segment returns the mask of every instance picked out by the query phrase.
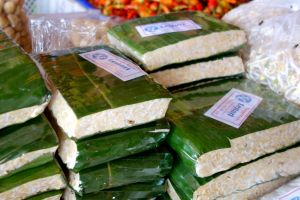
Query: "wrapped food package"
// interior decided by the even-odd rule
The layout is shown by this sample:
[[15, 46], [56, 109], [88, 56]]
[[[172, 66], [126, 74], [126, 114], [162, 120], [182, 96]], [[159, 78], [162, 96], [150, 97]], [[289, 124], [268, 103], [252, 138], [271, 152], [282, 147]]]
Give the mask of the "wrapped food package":
[[157, 148], [166, 138], [170, 130], [169, 123], [165, 120], [160, 120], [158, 121], [138, 126], [123, 130], [112, 131], [105, 135], [99, 135], [89, 138], [75, 141], [67, 137], [61, 132], [59, 133], [60, 137], [60, 145], [58, 153], [62, 160], [67, 166], [70, 169], [77, 172], [84, 169], [105, 163], [117, 159], [152, 149]]
[[296, 145], [292, 148], [283, 150], [244, 165], [242, 165], [231, 170], [205, 178], [201, 178], [193, 176], [183, 162], [179, 160], [176, 164], [170, 175], [170, 180], [171, 186], [168, 191], [172, 199], [178, 199], [177, 196], [182, 200], [194, 199], [195, 200], [225, 199], [230, 200], [237, 199], [256, 199], [263, 195], [268, 193], [292, 179], [300, 174], [299, 165], [300, 147]]
[[97, 47], [79, 48], [39, 55], [37, 58], [45, 71], [46, 77], [52, 86], [53, 92], [53, 97], [49, 107], [58, 124], [68, 137], [77, 139], [115, 130], [132, 127], [133, 126], [144, 124], [164, 118], [166, 111], [171, 100], [170, 93], [146, 75], [127, 81], [123, 81], [112, 74], [84, 59], [79, 54], [96, 50], [100, 50], [114, 56], [127, 62], [131, 62], [119, 52], [107, 46], [95, 46]]
[[234, 52], [246, 43], [245, 33], [235, 26], [228, 24], [199, 12], [190, 12], [180, 12], [146, 18], [135, 19], [113, 27], [108, 32], [108, 37], [111, 44], [135, 60], [142, 65], [146, 71], [152, 71], [168, 65], [206, 58], [228, 52]]
[[1, 75], [0, 84], [1, 91], [0, 96], [0, 129], [15, 124], [22, 123], [41, 114], [50, 100], [50, 93], [46, 87], [43, 79], [36, 64], [30, 56], [29, 56], [4, 33], [0, 31], [0, 77]]
[[0, 179], [0, 199], [6, 200], [7, 199], [25, 199], [45, 192], [62, 189], [66, 187], [66, 184], [63, 173], [56, 161], [52, 159], [42, 165], [22, 171], [7, 177]]
[[54, 191], [45, 192], [31, 197], [25, 199], [28, 200], [60, 200], [63, 194], [63, 190], [52, 190]]
[[55, 152], [58, 147], [58, 140], [56, 136], [54, 131], [47, 120], [44, 116], [39, 116], [35, 118], [30, 120], [25, 123], [8, 127], [1, 130], [0, 131], [0, 178], [6, 177], [23, 170], [35, 167], [47, 161], [53, 157]]
[[23, 47], [25, 51], [30, 52], [31, 50], [31, 43], [28, 24], [28, 19], [23, 9], [24, 0], [1, 0], [0, 3], [0, 28], [11, 38]]
[[170, 172], [172, 168], [173, 160], [172, 154], [164, 149], [157, 150], [152, 150], [128, 157], [116, 160], [100, 165], [90, 168], [85, 169], [79, 172], [74, 172], [70, 171], [69, 178], [72, 189], [82, 196], [82, 195], [100, 191], [101, 190], [113, 188], [130, 184], [137, 183], [154, 181], [165, 176]]
[[159, 196], [163, 194], [167, 191], [167, 185], [165, 180], [163, 179], [157, 179], [159, 180], [153, 182], [137, 183], [127, 185], [110, 189], [108, 189], [93, 193], [84, 195], [82, 196], [77, 195], [71, 188], [67, 188], [67, 189], [64, 194], [64, 199], [67, 200], [100, 200], [98, 199], [104, 200], [108, 200], [115, 199], [119, 200], [138, 199], [151, 199]]
[[244, 65], [242, 60], [239, 56], [232, 54], [223, 56], [219, 56], [215, 58], [206, 59], [198, 61], [194, 61], [182, 64], [172, 65], [162, 69], [163, 70], [154, 71], [150, 74], [154, 79], [156, 81], [165, 87], [169, 88], [197, 81], [201, 81], [204, 82], [212, 79], [225, 77], [239, 75], [245, 73]]
[[300, 183], [300, 178], [298, 177], [294, 179], [280, 187], [273, 191], [261, 197], [260, 200], [279, 200], [277, 199], [284, 200], [290, 199], [293, 200], [297, 200], [298, 197], [299, 199]]
[[[300, 137], [299, 108], [283, 99], [265, 86], [255, 83], [254, 81], [242, 78], [229, 78], [204, 85], [200, 85], [189, 86], [176, 91], [173, 94], [174, 100], [168, 112], [167, 116], [173, 125], [172, 130], [167, 140], [169, 144], [176, 152], [186, 165], [190, 167], [191, 173], [196, 174], [201, 177], [207, 177], [219, 172], [227, 170], [241, 163], [245, 163], [272, 152], [291, 146], [300, 141]], [[245, 120], [239, 128], [234, 127], [204, 115], [204, 114], [232, 89], [232, 88], [255, 95], [263, 99], [254, 110]], [[228, 112], [232, 110], [228, 107]], [[227, 106], [222, 108], [226, 110]]]
[[299, 49], [300, 38], [299, 34], [300, 30], [300, 2], [296, 0], [277, 0], [275, 1], [269, 0], [261, 1], [254, 1], [233, 10], [227, 14], [223, 18], [226, 22], [234, 24], [242, 28], [246, 31], [249, 43], [248, 47], [243, 51], [243, 55], [246, 59], [245, 63], [248, 73], [248, 77], [256, 81], [267, 85], [274, 91], [283, 96], [287, 99], [297, 104], [300, 104], [300, 75], [299, 71], [300, 63], [300, 47]]
[[122, 20], [118, 18], [109, 18], [101, 15], [96, 11], [88, 11], [86, 12], [72, 13], [50, 14], [45, 14], [35, 15], [30, 17], [30, 29], [32, 37], [32, 41], [33, 51], [34, 54], [43, 53], [75, 47], [95, 46], [96, 45], [109, 43], [106, 34], [108, 29], [114, 25], [119, 23]]

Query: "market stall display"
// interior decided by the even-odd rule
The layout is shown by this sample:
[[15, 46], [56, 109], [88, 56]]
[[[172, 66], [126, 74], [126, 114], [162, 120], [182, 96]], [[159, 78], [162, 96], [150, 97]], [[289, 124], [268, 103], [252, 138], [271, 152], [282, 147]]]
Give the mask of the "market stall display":
[[228, 52], [234, 52], [246, 43], [245, 33], [235, 26], [228, 24], [199, 12], [178, 12], [154, 17], [137, 19], [115, 26], [108, 31], [108, 37], [111, 44], [138, 62], [147, 71], [153, 71], [168, 65], [186, 62], [199, 59], [206, 58]]
[[47, 105], [50, 99], [50, 93], [46, 87], [35, 62], [16, 44], [11, 39], [10, 40], [4, 32], [0, 32], [0, 77], [1, 75], [0, 86], [1, 90], [0, 97], [0, 129], [15, 124], [22, 123], [41, 114]]
[[7, 177], [0, 179], [0, 199], [23, 199], [42, 193], [49, 191], [59, 190], [65, 188], [66, 184], [65, 182], [63, 173], [56, 161], [53, 158], [44, 164], [30, 169], [25, 170]]
[[28, 19], [24, 11], [23, 10], [23, 6], [24, 0], [1, 0], [0, 3], [0, 28], [11, 38], [23, 47], [27, 52], [31, 52], [31, 44], [29, 32], [28, 27]]
[[0, 130], [0, 179], [11, 175], [23, 170], [29, 169], [40, 165], [53, 158], [55, 152], [58, 147], [58, 140], [54, 131], [47, 120], [44, 116], [39, 116], [22, 124], [11, 126]]
[[160, 196], [166, 192], [167, 186], [166, 181], [163, 179], [159, 179], [156, 181], [152, 182], [140, 183], [136, 183], [124, 186], [114, 188], [101, 191], [94, 193], [88, 194], [83, 197], [76, 195], [74, 191], [69, 188], [70, 189], [67, 189], [64, 195], [64, 199], [67, 200], [82, 200], [86, 199], [91, 200], [110, 200], [113, 198], [120, 200], [137, 199], [149, 199], [154, 198]]
[[[299, 128], [299, 107], [289, 103], [264, 86], [243, 78], [233, 78], [218, 81], [210, 84], [197, 86], [179, 90], [173, 94], [174, 100], [168, 112], [168, 118], [173, 124], [172, 130], [168, 138], [168, 142], [185, 163], [190, 168], [191, 172], [201, 177], [210, 176], [218, 172], [227, 170], [238, 164], [248, 162], [264, 155], [292, 145], [300, 141]], [[224, 123], [208, 117], [204, 115], [216, 102], [233, 88], [256, 95], [262, 98], [261, 102], [239, 128], [233, 127]], [[234, 107], [231, 113], [235, 113], [239, 108]]]
[[223, 17], [226, 22], [234, 24], [242, 28], [246, 31], [249, 42], [247, 49], [242, 52], [245, 59], [245, 63], [249, 78], [269, 86], [274, 91], [283, 96], [290, 101], [291, 101], [299, 105], [300, 101], [299, 79], [300, 80], [299, 68], [300, 64], [300, 52], [299, 47], [300, 39], [299, 34], [300, 28], [300, 2], [296, 0], [274, 0], [276, 1], [270, 0], [265, 1], [261, 0], [257, 0], [233, 10]]
[[[97, 47], [82, 48], [53, 52], [47, 55], [39, 55], [37, 58], [41, 64], [47, 75], [48, 80], [52, 86], [53, 92], [53, 96], [49, 108], [58, 124], [67, 135], [68, 137], [78, 139], [109, 131], [126, 128], [143, 124], [164, 118], [167, 109], [171, 99], [167, 91], [147, 76], [142, 76], [138, 78], [125, 82], [93, 64], [83, 58], [77, 54], [97, 50], [101, 50], [120, 57], [126, 59], [123, 55], [111, 48], [106, 46], [95, 46]], [[102, 123], [92, 123], [97, 121]]]
[[[263, 192], [259, 195], [263, 195], [271, 191], [299, 174], [299, 153], [300, 149], [298, 145], [293, 148], [287, 149], [282, 151], [241, 166], [226, 172], [206, 178], [198, 178], [192, 175], [189, 169], [180, 161], [176, 164], [170, 176], [170, 180], [177, 194], [182, 200], [189, 199], [200, 199], [198, 200], [207, 199], [207, 200], [214, 199], [235, 199], [232, 197], [239, 197], [242, 199], [256, 199], [259, 197], [257, 192], [259, 191]], [[171, 198], [174, 196], [169, 189]], [[248, 198], [254, 195], [257, 198]], [[263, 187], [261, 188], [254, 188], [252, 187]], [[262, 184], [267, 184], [263, 186]], [[251, 190], [250, 192], [246, 190]], [[242, 193], [244, 194], [237, 194]]]

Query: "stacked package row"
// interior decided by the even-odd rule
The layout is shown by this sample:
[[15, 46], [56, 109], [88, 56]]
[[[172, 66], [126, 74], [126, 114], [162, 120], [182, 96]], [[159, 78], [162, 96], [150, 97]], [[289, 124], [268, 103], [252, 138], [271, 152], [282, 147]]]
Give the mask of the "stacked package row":
[[175, 166], [170, 175], [169, 186], [169, 194], [172, 200], [202, 199], [256, 199], [282, 185], [299, 174], [299, 148], [297, 144], [300, 140], [299, 131], [299, 108], [287, 102], [265, 87], [243, 77], [244, 69], [243, 64], [239, 57], [232, 55], [246, 43], [245, 33], [233, 26], [195, 12], [184, 12], [143, 19], [135, 20], [115, 27], [109, 31], [110, 42], [125, 53], [142, 64], [143, 68], [149, 71], [158, 82], [167, 87], [172, 87], [174, 100], [166, 116], [172, 122], [172, 130], [167, 139], [168, 143], [177, 154]]
[[[104, 69], [106, 65], [110, 69], [117, 67], [125, 67], [130, 61], [118, 51], [106, 46], [96, 46], [94, 47], [78, 48], [52, 52], [48, 54], [40, 54], [37, 58], [53, 91], [53, 96], [49, 108], [53, 123], [60, 140], [60, 146], [58, 152], [60, 158], [67, 168], [69, 186], [64, 195], [65, 200], [72, 199], [150, 199], [163, 194], [167, 189], [164, 177], [171, 171], [173, 160], [172, 154], [160, 145], [165, 141], [170, 129], [170, 125], [164, 118], [171, 100], [170, 93], [145, 74], [130, 80], [124, 81]], [[82, 56], [86, 53], [99, 62], [105, 60], [106, 64], [101, 63], [95, 64]]]
[[54, 154], [58, 146], [58, 140], [53, 129], [43, 114], [42, 114], [50, 99], [50, 93], [46, 87], [37, 67], [34, 61], [17, 45], [6, 35], [0, 31], [0, 97], [0, 200], [23, 199], [35, 199], [41, 197], [52, 197], [52, 199], [60, 199], [66, 184], [63, 172], [54, 158]]

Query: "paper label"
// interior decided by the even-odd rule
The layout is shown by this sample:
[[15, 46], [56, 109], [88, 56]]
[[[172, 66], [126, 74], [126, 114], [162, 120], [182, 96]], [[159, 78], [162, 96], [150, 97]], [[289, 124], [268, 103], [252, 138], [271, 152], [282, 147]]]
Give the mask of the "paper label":
[[173, 21], [157, 23], [148, 24], [144, 25], [136, 26], [136, 29], [142, 37], [146, 37], [151, 36], [158, 35], [175, 32], [181, 32], [185, 31], [201, 29], [201, 26], [195, 23], [194, 21], [190, 20], [176, 20], [178, 21]]
[[214, 119], [229, 125], [238, 129], [260, 103], [262, 100], [262, 98], [258, 96], [249, 93], [236, 89], [232, 89], [221, 99], [211, 108], [204, 114], [206, 116]]
[[300, 189], [299, 187], [295, 189], [280, 197], [279, 200], [300, 200]]
[[124, 81], [132, 80], [133, 79], [147, 74], [137, 65], [121, 57], [115, 55], [103, 49], [100, 50], [98, 50], [80, 54], [80, 56], [99, 67], [107, 71], [120, 79]]

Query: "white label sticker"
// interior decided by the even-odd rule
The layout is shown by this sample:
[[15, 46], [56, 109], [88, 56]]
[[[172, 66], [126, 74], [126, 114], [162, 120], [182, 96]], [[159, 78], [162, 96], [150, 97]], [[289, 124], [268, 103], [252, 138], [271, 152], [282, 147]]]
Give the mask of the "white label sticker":
[[229, 125], [238, 129], [260, 103], [262, 100], [262, 98], [258, 96], [249, 93], [236, 89], [232, 89], [221, 99], [211, 108], [204, 114], [206, 116], [214, 119]]
[[190, 20], [179, 20], [175, 21], [171, 21], [167, 22], [155, 23], [137, 26], [136, 27], [137, 30], [142, 37], [146, 37], [155, 35], [159, 35], [167, 33], [177, 32], [181, 32], [185, 31], [201, 29], [201, 26], [195, 23], [194, 21]]
[[295, 189], [280, 197], [279, 200], [300, 200], [300, 187], [299, 187]]
[[124, 81], [132, 80], [133, 79], [147, 74], [137, 65], [132, 62], [131, 62], [113, 54], [103, 49], [99, 50], [98, 50], [80, 54], [80, 56], [99, 67], [107, 71], [120, 79]]

